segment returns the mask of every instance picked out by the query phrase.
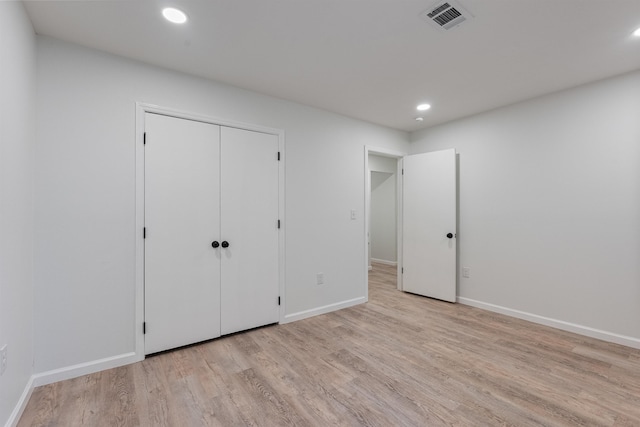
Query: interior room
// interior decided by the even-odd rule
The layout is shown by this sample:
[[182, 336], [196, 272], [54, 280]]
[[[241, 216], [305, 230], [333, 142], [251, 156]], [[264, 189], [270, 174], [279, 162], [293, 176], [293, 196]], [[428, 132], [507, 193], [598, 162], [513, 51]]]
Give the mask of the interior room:
[[[176, 425], [178, 419], [197, 425], [640, 425], [640, 17], [638, 0], [502, 1], [498, 0], [345, 2], [333, 0], [235, 1], [25, 1], [0, 1], [0, 425]], [[170, 287], [172, 274], [191, 285], [210, 274], [217, 282], [213, 304], [194, 294], [183, 304], [186, 287], [153, 295], [152, 276]], [[205, 242], [193, 256], [176, 243], [191, 231]], [[191, 262], [204, 253], [217, 267], [176, 269], [179, 259]], [[150, 344], [162, 320], [171, 328], [184, 318], [190, 323]], [[446, 286], [449, 297], [412, 290], [417, 280], [421, 286]], [[404, 182], [440, 170], [446, 156], [447, 179], [432, 175], [410, 188]], [[433, 256], [413, 243], [437, 234]], [[152, 247], [164, 223], [172, 223], [167, 243]], [[430, 210], [428, 221], [411, 206], [413, 196]], [[193, 182], [200, 172], [210, 175], [213, 189]], [[204, 326], [203, 335], [185, 336], [194, 325]], [[156, 157], [153, 150], [166, 140], [168, 149]], [[217, 225], [205, 233], [198, 220]], [[197, 193], [217, 195], [211, 204]], [[179, 201], [190, 195], [199, 205]], [[207, 316], [218, 322], [212, 332]], [[189, 130], [171, 137], [183, 125]]]

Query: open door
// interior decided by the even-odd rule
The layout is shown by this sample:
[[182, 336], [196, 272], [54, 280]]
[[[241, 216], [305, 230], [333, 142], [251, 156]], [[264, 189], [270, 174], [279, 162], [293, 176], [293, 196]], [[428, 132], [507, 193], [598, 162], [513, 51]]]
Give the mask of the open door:
[[457, 186], [456, 159], [455, 149], [405, 156], [403, 162], [403, 238], [402, 249], [403, 287], [404, 291], [451, 302], [456, 302], [456, 226], [457, 204], [456, 190]]

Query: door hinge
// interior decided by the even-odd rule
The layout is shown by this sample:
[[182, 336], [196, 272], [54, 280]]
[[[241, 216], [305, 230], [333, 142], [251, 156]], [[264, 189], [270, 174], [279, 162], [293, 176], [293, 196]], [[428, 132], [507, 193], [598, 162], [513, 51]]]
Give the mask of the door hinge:
[[403, 168], [401, 174], [404, 175], [404, 170]]
[[142, 327], [143, 331], [143, 334], [146, 334], [146, 322], [143, 322], [143, 329]]
[[277, 220], [277, 228], [280, 229], [281, 227], [281, 221], [279, 220]]
[[278, 304], [280, 307], [281, 303], [281, 299], [279, 295], [278, 300]]
[[402, 266], [401, 270], [401, 274], [405, 273], [404, 272], [404, 268]]
[[280, 161], [281, 159], [281, 154], [278, 150], [277, 156], [277, 160]]
[[143, 239], [146, 239], [146, 227], [143, 227]]
[[143, 145], [146, 145], [146, 132], [144, 132], [143, 137]]

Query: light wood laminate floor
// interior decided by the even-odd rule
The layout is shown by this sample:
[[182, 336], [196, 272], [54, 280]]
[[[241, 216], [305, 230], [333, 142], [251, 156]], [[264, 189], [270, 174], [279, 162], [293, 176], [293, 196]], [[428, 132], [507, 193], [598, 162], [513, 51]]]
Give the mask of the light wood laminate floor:
[[452, 304], [400, 292], [395, 289], [395, 268], [376, 264], [370, 275], [369, 303], [289, 324], [266, 327], [147, 358], [142, 362], [36, 388], [18, 426], [285, 426], [422, 426], [565, 425], [640, 426], [640, 351], [549, 328], [459, 304]]

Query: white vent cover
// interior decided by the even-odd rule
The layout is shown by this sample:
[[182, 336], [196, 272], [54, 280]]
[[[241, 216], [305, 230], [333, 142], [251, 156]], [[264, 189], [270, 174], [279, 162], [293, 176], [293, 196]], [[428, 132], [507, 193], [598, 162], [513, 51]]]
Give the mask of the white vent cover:
[[436, 27], [445, 30], [449, 30], [474, 17], [458, 3], [452, 0], [441, 0], [420, 14], [422, 18], [436, 26]]

